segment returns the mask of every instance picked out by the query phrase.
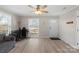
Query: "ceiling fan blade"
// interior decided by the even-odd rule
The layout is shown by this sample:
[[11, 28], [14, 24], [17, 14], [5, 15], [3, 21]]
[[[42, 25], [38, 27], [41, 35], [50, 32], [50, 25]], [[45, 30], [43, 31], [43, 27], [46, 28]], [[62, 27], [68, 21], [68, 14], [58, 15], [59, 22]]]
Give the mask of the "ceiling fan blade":
[[41, 11], [44, 13], [48, 13], [48, 11]]
[[44, 5], [43, 8], [47, 8], [47, 5]]
[[33, 8], [35, 8], [33, 6], [29, 5], [27, 6]]
[[48, 11], [48, 9], [46, 8], [40, 8], [40, 11]]
[[41, 5], [40, 8], [43, 9], [47, 8], [47, 5]]
[[40, 9], [40, 5], [37, 5], [37, 9], [36, 7], [37, 11]]

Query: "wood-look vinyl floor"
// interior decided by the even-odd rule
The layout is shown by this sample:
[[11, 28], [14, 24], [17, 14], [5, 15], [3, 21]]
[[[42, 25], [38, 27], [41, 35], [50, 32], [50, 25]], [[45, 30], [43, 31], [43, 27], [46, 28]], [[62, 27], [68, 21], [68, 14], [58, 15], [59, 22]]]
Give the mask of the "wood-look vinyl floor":
[[16, 44], [15, 48], [10, 51], [9, 53], [75, 53], [79, 52], [79, 49], [72, 48], [72, 47], [61, 40], [57, 40], [45, 39], [31, 38], [27, 39], [25, 39], [21, 41], [18, 41]]

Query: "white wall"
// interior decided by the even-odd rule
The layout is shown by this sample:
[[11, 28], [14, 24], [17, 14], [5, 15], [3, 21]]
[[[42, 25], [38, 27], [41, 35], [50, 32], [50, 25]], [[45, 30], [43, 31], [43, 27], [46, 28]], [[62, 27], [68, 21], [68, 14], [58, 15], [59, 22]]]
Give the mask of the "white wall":
[[11, 26], [12, 31], [13, 30], [17, 30], [20, 25], [18, 23], [20, 20], [18, 16], [16, 16], [12, 15]]
[[[76, 48], [76, 9], [73, 10], [64, 14], [60, 16], [59, 25], [59, 35], [60, 39], [64, 41], [72, 46]], [[71, 21], [75, 22], [72, 24], [68, 24], [65, 22], [70, 22]]]
[[[40, 33], [40, 38], [49, 38], [49, 28], [48, 30], [49, 26], [48, 28], [49, 24], [49, 20], [52, 19], [53, 20], [54, 19], [58, 19], [58, 17], [57, 16], [53, 17], [55, 16], [38, 16], [40, 17], [32, 16], [29, 16], [25, 17], [21, 17], [21, 27], [25, 27], [28, 28], [28, 19], [35, 18], [37, 18], [41, 21], [39, 22], [40, 24], [39, 28], [40, 26], [40, 31], [39, 29]], [[59, 33], [57, 32], [56, 32], [57, 34]], [[55, 32], [54, 30], [53, 32]], [[57, 28], [57, 30], [58, 30], [58, 29]]]
[[76, 47], [79, 48], [79, 9], [77, 9], [76, 14]]
[[53, 28], [54, 29], [55, 29], [54, 31], [53, 29], [50, 34], [49, 29], [50, 29], [49, 26], [49, 21], [52, 20], [57, 20], [58, 22], [58, 17], [49, 16], [47, 17], [40, 17], [40, 37], [45, 38], [49, 38], [52, 33], [53, 33], [55, 34], [50, 37], [58, 37], [58, 33], [59, 35], [58, 30], [58, 26], [56, 26], [56, 30], [55, 28], [54, 27], [56, 24], [54, 24]]
[[21, 29], [22, 27], [26, 27], [28, 30], [28, 17], [21, 17], [20, 20], [21, 23], [20, 24]]
[[40, 17], [40, 31], [39, 29], [40, 33], [40, 38], [49, 38], [49, 34], [48, 29], [49, 31], [48, 26], [48, 22], [49, 18], [47, 17]]

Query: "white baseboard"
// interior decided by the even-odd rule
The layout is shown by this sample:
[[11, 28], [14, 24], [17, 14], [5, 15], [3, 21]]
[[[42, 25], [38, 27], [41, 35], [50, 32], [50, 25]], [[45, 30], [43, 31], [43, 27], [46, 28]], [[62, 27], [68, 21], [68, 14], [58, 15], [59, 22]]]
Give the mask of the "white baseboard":
[[79, 47], [76, 46], [68, 42], [63, 39], [60, 38], [60, 39], [69, 45], [74, 48], [79, 49]]

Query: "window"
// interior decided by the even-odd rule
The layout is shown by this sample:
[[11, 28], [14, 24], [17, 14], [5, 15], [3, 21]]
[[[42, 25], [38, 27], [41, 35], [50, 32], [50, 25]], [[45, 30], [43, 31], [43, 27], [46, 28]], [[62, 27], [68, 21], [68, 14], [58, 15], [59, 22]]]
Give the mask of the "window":
[[6, 34], [6, 35], [10, 33], [11, 33], [11, 16], [6, 14], [2, 14], [1, 12], [0, 17], [0, 34]]
[[35, 18], [27, 20], [30, 22], [28, 22], [29, 32], [32, 33], [39, 33], [39, 19], [38, 18]]

